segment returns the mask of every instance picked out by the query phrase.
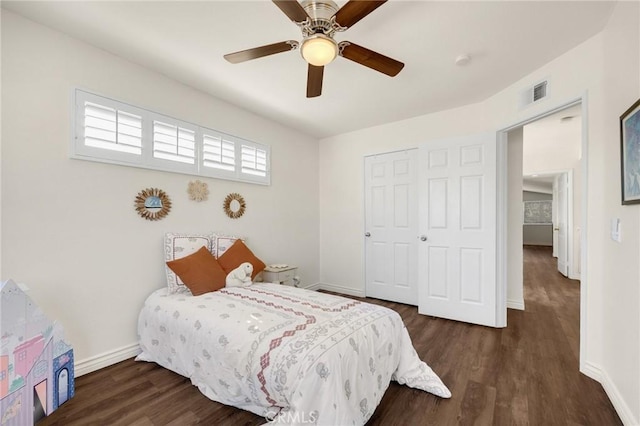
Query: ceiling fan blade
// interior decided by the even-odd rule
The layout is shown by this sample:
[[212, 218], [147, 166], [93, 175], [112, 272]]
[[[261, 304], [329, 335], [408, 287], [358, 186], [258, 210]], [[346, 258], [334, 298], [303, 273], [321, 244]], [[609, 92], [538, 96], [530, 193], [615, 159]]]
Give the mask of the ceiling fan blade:
[[224, 58], [231, 63], [238, 63], [266, 56], [284, 52], [297, 49], [299, 44], [297, 41], [291, 40], [281, 42], [245, 50], [224, 55]]
[[323, 76], [324, 66], [316, 66], [309, 64], [308, 68], [307, 91], [307, 98], [317, 97], [321, 95], [322, 89]]
[[365, 17], [387, 1], [388, 0], [374, 1], [354, 0], [350, 0], [334, 15], [337, 23], [343, 27], [350, 27]]
[[273, 0], [277, 7], [294, 22], [301, 22], [305, 21], [308, 17], [307, 13], [301, 5], [295, 0]]
[[340, 42], [340, 55], [348, 59], [375, 70], [392, 77], [396, 76], [404, 67], [404, 63], [398, 61], [350, 42]]

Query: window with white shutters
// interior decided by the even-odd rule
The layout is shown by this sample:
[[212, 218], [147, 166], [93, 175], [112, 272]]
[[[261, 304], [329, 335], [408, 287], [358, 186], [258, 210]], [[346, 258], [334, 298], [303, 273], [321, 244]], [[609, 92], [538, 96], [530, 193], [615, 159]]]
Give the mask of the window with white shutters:
[[166, 160], [190, 164], [195, 164], [195, 131], [175, 125], [153, 120], [153, 157]]
[[217, 135], [203, 134], [203, 166], [211, 168], [234, 172], [236, 168], [235, 165], [236, 161], [235, 154], [235, 143], [229, 140], [227, 140], [221, 135]]
[[84, 129], [85, 145], [92, 147], [123, 152], [140, 155], [142, 151], [142, 117], [134, 114], [130, 114], [110, 107], [104, 106], [89, 102], [85, 102], [84, 107]]
[[75, 130], [71, 156], [75, 158], [166, 171], [270, 185], [270, 147], [163, 115], [154, 112], [77, 89], [75, 93]]
[[267, 168], [267, 151], [254, 146], [242, 145], [242, 146], [242, 161], [241, 165], [242, 169], [242, 173], [251, 174], [249, 175], [265, 177], [266, 176]]

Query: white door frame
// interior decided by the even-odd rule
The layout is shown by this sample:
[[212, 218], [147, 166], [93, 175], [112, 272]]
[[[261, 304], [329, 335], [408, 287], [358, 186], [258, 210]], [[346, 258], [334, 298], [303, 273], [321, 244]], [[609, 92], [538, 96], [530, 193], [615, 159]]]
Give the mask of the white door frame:
[[[581, 147], [582, 151], [581, 164], [582, 197], [581, 204], [581, 241], [580, 246], [581, 258], [580, 315], [580, 352], [579, 356], [580, 372], [597, 380], [600, 373], [589, 367], [586, 362], [585, 355], [587, 344], [587, 325], [588, 261], [587, 215], [588, 199], [588, 93], [584, 91], [582, 95], [551, 107], [547, 110], [533, 115], [527, 118], [506, 126], [498, 130], [497, 159], [498, 163], [497, 178], [497, 211], [498, 215], [497, 234], [497, 275], [498, 283], [497, 306], [506, 306], [507, 280], [507, 209], [508, 205], [507, 192], [507, 152], [508, 132], [542, 118], [575, 105], [581, 104], [582, 127], [581, 132]], [[498, 314], [502, 313], [498, 309]]]

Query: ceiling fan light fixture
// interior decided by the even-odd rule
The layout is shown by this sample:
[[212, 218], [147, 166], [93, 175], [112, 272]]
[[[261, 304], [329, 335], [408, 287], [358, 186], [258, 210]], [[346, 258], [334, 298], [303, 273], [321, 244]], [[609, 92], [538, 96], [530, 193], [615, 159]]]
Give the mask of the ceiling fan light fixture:
[[333, 39], [323, 34], [315, 34], [308, 37], [303, 41], [301, 48], [301, 53], [304, 59], [310, 64], [316, 66], [323, 66], [328, 64], [336, 58], [338, 51], [338, 45]]

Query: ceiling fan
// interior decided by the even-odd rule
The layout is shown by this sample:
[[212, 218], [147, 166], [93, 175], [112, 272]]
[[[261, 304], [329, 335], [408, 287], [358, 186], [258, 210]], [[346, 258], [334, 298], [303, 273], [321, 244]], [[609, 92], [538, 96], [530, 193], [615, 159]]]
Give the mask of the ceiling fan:
[[336, 42], [334, 38], [335, 33], [344, 31], [365, 17], [387, 1], [350, 0], [341, 9], [333, 0], [306, 0], [301, 3], [295, 0], [273, 0], [276, 6], [301, 29], [303, 38], [301, 43], [294, 40], [290, 40], [223, 55], [226, 60], [234, 64], [266, 56], [293, 50], [300, 47], [303, 58], [308, 62], [307, 89], [307, 98], [321, 96], [324, 67], [338, 56], [348, 59], [392, 77], [398, 74], [405, 67], [403, 63], [350, 42], [346, 41]]

